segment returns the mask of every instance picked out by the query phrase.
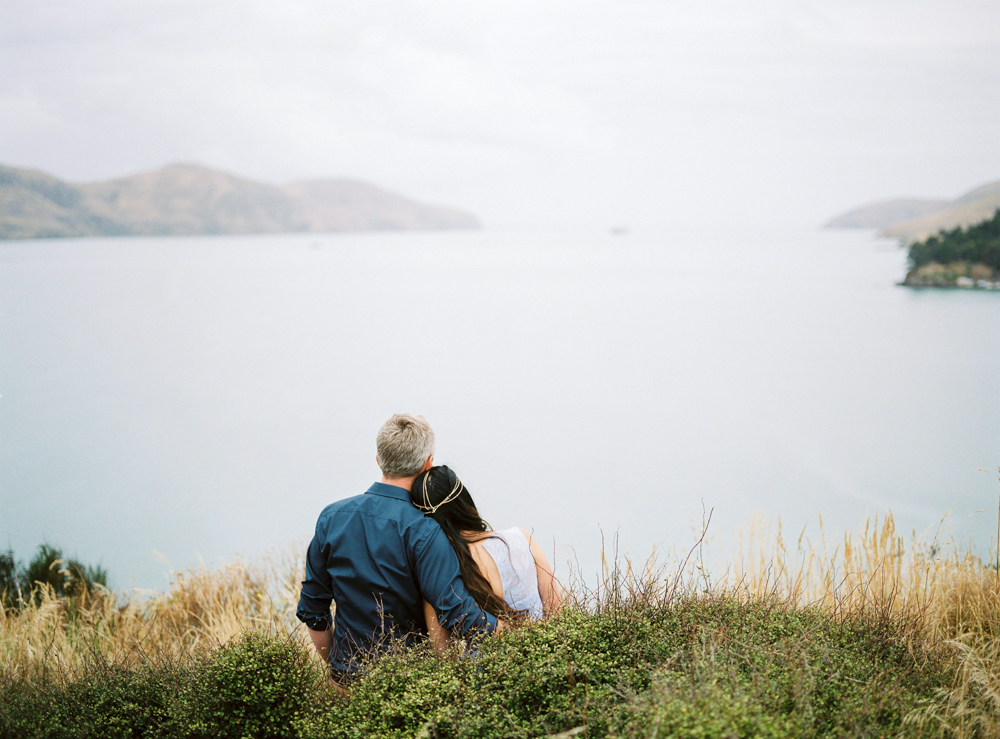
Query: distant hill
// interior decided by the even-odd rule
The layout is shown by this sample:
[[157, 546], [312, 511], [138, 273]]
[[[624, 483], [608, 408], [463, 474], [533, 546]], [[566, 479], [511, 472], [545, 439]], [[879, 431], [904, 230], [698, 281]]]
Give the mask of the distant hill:
[[871, 228], [884, 229], [896, 223], [921, 217], [944, 210], [950, 206], [953, 201], [945, 200], [917, 199], [896, 199], [876, 202], [844, 213], [832, 219], [824, 225], [828, 228]]
[[968, 227], [991, 219], [1000, 205], [1000, 180], [974, 189], [954, 200], [935, 200], [905, 199], [881, 201], [849, 211], [830, 220], [824, 227], [837, 228], [878, 228], [883, 236], [895, 237], [906, 243], [920, 241], [943, 230], [947, 231], [959, 227]]
[[0, 165], [0, 239], [85, 236], [229, 234], [394, 230], [478, 229], [477, 217], [459, 210], [422, 204], [358, 181], [342, 179], [300, 181], [281, 186], [259, 183], [196, 165], [174, 164], [159, 169], [99, 183], [69, 184], [42, 172]]
[[971, 191], [956, 200], [949, 208], [923, 217], [894, 224], [884, 229], [883, 235], [899, 238], [908, 243], [923, 240], [942, 231], [948, 231], [960, 227], [964, 228], [990, 220], [1000, 207], [1000, 182], [994, 182]]

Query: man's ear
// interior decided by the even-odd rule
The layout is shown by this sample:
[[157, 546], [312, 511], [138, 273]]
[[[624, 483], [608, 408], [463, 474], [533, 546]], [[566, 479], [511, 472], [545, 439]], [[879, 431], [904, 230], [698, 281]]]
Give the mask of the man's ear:
[[433, 465], [434, 456], [431, 454], [425, 462], [423, 467], [421, 471], [422, 472], [426, 471], [432, 467]]

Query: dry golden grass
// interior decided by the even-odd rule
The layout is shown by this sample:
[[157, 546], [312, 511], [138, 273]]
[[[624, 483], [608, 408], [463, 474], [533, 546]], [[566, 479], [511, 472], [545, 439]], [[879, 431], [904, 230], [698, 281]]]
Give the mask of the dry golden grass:
[[125, 666], [209, 650], [248, 630], [262, 629], [282, 633], [295, 633], [299, 625], [294, 616], [304, 564], [300, 553], [305, 547], [270, 552], [252, 563], [240, 560], [213, 569], [202, 566], [173, 574], [169, 589], [163, 593], [136, 591], [123, 598], [101, 587], [72, 599], [54, 597], [51, 591], [42, 591], [39, 602], [29, 602], [19, 611], [0, 612], [0, 672], [9, 677], [71, 677], [96, 656], [107, 663]]
[[[849, 532], [832, 548], [823, 535], [815, 544], [802, 533], [790, 547], [779, 524], [775, 528], [758, 517], [739, 539], [742, 545], [734, 569], [713, 586], [718, 589], [742, 592], [751, 597], [774, 596], [801, 605], [813, 605], [842, 615], [863, 612], [915, 618], [921, 627], [921, 638], [951, 648], [959, 667], [954, 685], [940, 692], [938, 701], [907, 717], [910, 724], [936, 723], [954, 737], [1000, 736], [1000, 555], [995, 544], [987, 560], [939, 538], [940, 528], [930, 539], [912, 536], [908, 544], [897, 532], [892, 514], [866, 521], [858, 533]], [[998, 510], [998, 536], [1000, 540], [1000, 514]]]
[[736, 560], [735, 570], [714, 585], [723, 589], [743, 591], [752, 596], [776, 595], [803, 605], [815, 605], [837, 611], [865, 608], [919, 615], [929, 638], [945, 640], [972, 639], [991, 643], [997, 639], [1000, 610], [1000, 575], [994, 553], [987, 561], [949, 542], [941, 542], [936, 535], [929, 541], [914, 536], [909, 543], [897, 532], [892, 514], [866, 521], [859, 533], [849, 532], [832, 548], [823, 536], [817, 545], [800, 534], [793, 548], [788, 545], [779, 525], [774, 529], [757, 519], [741, 538], [742, 550]]

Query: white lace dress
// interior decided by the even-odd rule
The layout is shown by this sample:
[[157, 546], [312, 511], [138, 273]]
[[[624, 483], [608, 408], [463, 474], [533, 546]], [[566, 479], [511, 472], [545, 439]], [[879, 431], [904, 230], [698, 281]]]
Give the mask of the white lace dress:
[[538, 590], [537, 571], [528, 540], [518, 527], [495, 532], [490, 538], [481, 542], [484, 548], [494, 561], [500, 574], [504, 600], [511, 608], [520, 611], [526, 611], [532, 618], [541, 619], [543, 615], [543, 604]]

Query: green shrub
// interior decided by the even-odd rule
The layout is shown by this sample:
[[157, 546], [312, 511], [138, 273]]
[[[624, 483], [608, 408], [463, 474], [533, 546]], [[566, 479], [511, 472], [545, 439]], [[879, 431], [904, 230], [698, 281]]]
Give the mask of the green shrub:
[[738, 737], [785, 738], [805, 736], [806, 732], [794, 716], [776, 715], [768, 711], [755, 695], [737, 686], [708, 682], [685, 680], [674, 674], [668, 674], [654, 684], [649, 693], [630, 707], [621, 736], [633, 739], [652, 737], [672, 737], [678, 739], [698, 739]]
[[692, 594], [668, 603], [629, 603], [588, 611], [569, 607], [557, 618], [477, 641], [464, 655], [441, 660], [426, 646], [398, 649], [370, 662], [342, 697], [332, 689], [305, 647], [291, 639], [251, 631], [210, 653], [169, 664], [127, 670], [98, 665], [67, 683], [32, 684], [0, 681], [0, 737], [302, 737], [308, 739], [387, 737], [465, 738], [538, 737], [586, 726], [585, 737], [798, 737], [895, 736], [902, 730], [904, 718], [920, 705], [938, 700], [937, 691], [952, 684], [957, 666], [952, 655], [924, 642], [917, 620], [867, 609], [847, 614], [797, 607], [775, 600]]
[[0, 713], [0, 737], [35, 737], [49, 739], [66, 739], [84, 737], [99, 739], [118, 739], [122, 737], [164, 737], [162, 730], [169, 718], [169, 703], [178, 683], [176, 671], [148, 668], [137, 670], [95, 668], [86, 676], [64, 685], [57, 684], [29, 685], [25, 683], [9, 683], [3, 686]]
[[881, 619], [870, 613], [838, 618], [814, 609], [793, 608], [777, 601], [690, 597], [671, 606], [629, 607], [593, 614], [571, 609], [559, 618], [479, 643], [474, 659], [440, 661], [425, 649], [390, 655], [371, 665], [352, 687], [350, 696], [302, 725], [303, 737], [411, 737], [422, 731], [433, 737], [538, 737], [586, 725], [586, 737], [676, 736], [681, 737], [777, 736], [788, 737], [867, 735], [873, 727], [890, 735], [898, 731], [905, 715], [952, 678], [945, 656], [922, 646], [914, 623], [905, 618]]
[[32, 683], [0, 679], [0, 738], [15, 737], [117, 739], [121, 737], [298, 737], [297, 726], [331, 700], [322, 669], [316, 666], [303, 646], [291, 639], [249, 632], [205, 657], [195, 657], [165, 665], [146, 665], [133, 670], [97, 664], [68, 682]]
[[283, 738], [297, 736], [296, 725], [304, 720], [315, 706], [328, 693], [323, 672], [313, 663], [304, 647], [290, 638], [269, 636], [258, 632], [248, 632], [219, 648], [191, 674], [191, 678], [173, 701], [170, 732], [178, 736]]

